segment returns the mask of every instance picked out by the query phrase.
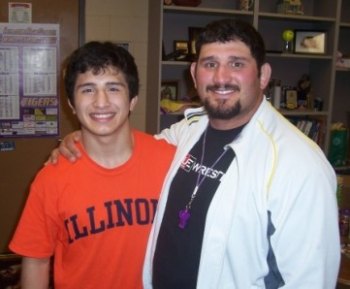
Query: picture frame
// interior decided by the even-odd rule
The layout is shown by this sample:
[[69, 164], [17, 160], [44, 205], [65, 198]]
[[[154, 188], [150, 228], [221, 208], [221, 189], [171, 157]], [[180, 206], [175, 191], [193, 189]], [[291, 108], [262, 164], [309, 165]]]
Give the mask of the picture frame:
[[326, 38], [327, 36], [325, 31], [320, 31], [300, 30], [295, 30], [294, 33], [294, 53], [311, 54], [325, 54], [326, 52]]
[[197, 53], [196, 52], [196, 48], [195, 43], [196, 45], [196, 40], [198, 36], [202, 30], [204, 28], [200, 27], [190, 27], [188, 28], [189, 38], [189, 54], [190, 54], [192, 59], [196, 57]]
[[161, 86], [161, 92], [160, 90], [161, 99], [168, 99], [174, 101], [178, 100], [178, 81], [172, 80], [168, 80], [170, 81], [162, 81]]
[[287, 109], [297, 109], [298, 105], [298, 103], [297, 90], [293, 89], [287, 89], [285, 92], [286, 105]]
[[174, 40], [174, 44], [175, 60], [186, 61], [188, 57], [189, 53], [189, 44], [187, 40]]

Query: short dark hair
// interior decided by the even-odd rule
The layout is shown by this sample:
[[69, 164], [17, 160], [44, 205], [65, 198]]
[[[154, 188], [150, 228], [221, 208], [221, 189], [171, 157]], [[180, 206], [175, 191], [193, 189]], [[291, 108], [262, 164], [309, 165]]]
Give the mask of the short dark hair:
[[196, 41], [196, 47], [197, 57], [200, 53], [201, 49], [203, 45], [211, 43], [218, 42], [224, 43], [226, 42], [239, 40], [246, 44], [250, 49], [251, 53], [253, 57], [256, 61], [259, 72], [261, 67], [265, 62], [265, 54], [266, 54], [264, 41], [259, 33], [250, 23], [237, 19], [233, 19], [223, 19], [211, 22], [200, 32]]
[[127, 82], [129, 91], [129, 100], [138, 95], [139, 91], [139, 81], [138, 70], [133, 57], [126, 49], [114, 43], [107, 41], [105, 42], [91, 41], [77, 49], [67, 58], [64, 74], [64, 81], [66, 94], [73, 106], [74, 104], [74, 89], [78, 75], [86, 72], [90, 70], [95, 74], [97, 74], [109, 67], [111, 67], [123, 73]]

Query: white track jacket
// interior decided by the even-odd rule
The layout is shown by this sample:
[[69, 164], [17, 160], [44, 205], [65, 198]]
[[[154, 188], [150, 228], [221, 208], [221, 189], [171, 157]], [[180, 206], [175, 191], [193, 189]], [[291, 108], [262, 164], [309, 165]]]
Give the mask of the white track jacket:
[[[267, 260], [269, 249], [273, 251], [278, 270], [285, 284], [277, 285], [284, 289], [335, 289], [340, 259], [340, 244], [338, 228], [338, 215], [336, 199], [336, 175], [320, 148], [278, 112], [264, 98], [258, 110], [236, 139], [230, 144], [236, 155], [213, 198], [207, 214], [197, 285], [197, 289], [237, 289], [278, 288], [275, 286], [265, 286], [264, 278], [270, 270]], [[186, 110], [184, 119], [163, 132], [159, 137], [165, 138], [178, 147], [174, 160], [164, 184], [147, 249], [143, 276], [145, 289], [152, 289], [152, 260], [171, 182], [182, 160], [198, 140], [208, 124], [208, 118], [202, 108]], [[270, 223], [274, 226], [274, 232], [267, 238]]]

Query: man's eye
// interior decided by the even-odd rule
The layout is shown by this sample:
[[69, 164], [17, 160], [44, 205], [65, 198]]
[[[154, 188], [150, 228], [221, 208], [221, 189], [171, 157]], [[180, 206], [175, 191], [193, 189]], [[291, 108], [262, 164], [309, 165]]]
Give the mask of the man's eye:
[[215, 68], [216, 67], [216, 63], [214, 62], [207, 62], [207, 64], [206, 62], [204, 66], [208, 68]]
[[232, 62], [231, 66], [235, 68], [239, 68], [243, 67], [244, 64], [241, 62]]
[[121, 90], [117, 87], [110, 87], [108, 90], [111, 92], [117, 92]]
[[81, 93], [85, 94], [89, 94], [93, 93], [93, 89], [91, 88], [85, 88], [81, 90]]

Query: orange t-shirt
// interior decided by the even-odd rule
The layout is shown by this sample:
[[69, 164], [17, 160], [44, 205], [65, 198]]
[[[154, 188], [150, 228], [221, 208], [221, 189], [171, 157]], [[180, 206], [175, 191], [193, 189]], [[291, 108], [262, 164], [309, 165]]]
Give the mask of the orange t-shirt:
[[10, 244], [10, 249], [20, 255], [37, 258], [48, 257], [54, 255], [54, 273], [55, 289], [83, 288], [88, 289], [108, 289], [115, 288], [138, 289], [142, 288], [142, 268], [147, 241], [163, 181], [174, 154], [174, 148], [163, 141], [157, 141], [153, 137], [134, 130], [135, 147], [132, 157], [123, 165], [115, 169], [106, 169], [98, 166], [84, 153], [82, 159], [73, 164], [61, 157], [57, 166], [48, 165], [39, 172], [31, 186], [31, 190], [24, 210], [14, 236]]

